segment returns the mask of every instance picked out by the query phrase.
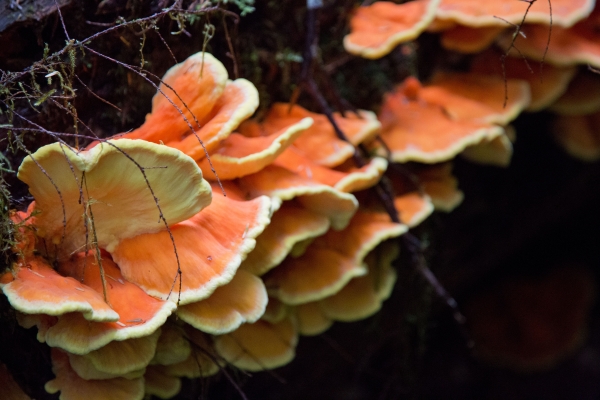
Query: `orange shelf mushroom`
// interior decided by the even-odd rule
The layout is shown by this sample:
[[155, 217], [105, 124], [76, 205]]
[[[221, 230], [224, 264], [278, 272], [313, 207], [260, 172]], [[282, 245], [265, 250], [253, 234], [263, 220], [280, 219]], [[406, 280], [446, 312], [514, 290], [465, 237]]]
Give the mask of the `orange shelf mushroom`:
[[595, 113], [600, 111], [600, 77], [597, 73], [583, 70], [581, 70], [570, 83], [566, 91], [548, 108], [554, 112], [563, 115], [585, 115]]
[[[546, 62], [558, 66], [571, 66], [579, 64], [588, 64], [595, 67], [600, 67], [600, 45], [597, 27], [600, 20], [600, 5], [596, 4], [591, 14], [571, 27], [552, 27], [551, 40], [548, 45], [548, 26], [526, 25], [522, 27], [523, 37], [519, 35], [514, 43], [520, 54], [538, 61], [543, 58]], [[511, 38], [505, 37], [500, 41], [506, 48]]]
[[313, 241], [301, 257], [285, 259], [281, 265], [269, 272], [264, 279], [270, 295], [277, 298], [286, 304], [297, 305], [322, 299], [338, 292], [354, 277], [366, 275], [367, 271], [364, 259], [367, 254], [385, 240], [402, 235], [408, 228], [404, 225], [390, 222], [387, 214], [374, 212], [358, 211], [351, 221], [348, 227], [341, 231], [331, 231]]
[[380, 58], [391, 52], [397, 45], [417, 38], [434, 19], [440, 0], [418, 0], [400, 4], [387, 1], [379, 1], [369, 6], [360, 6], [350, 20], [351, 33], [344, 38], [344, 46], [347, 52], [366, 58], [373, 59]]
[[523, 21], [526, 10], [529, 10], [524, 21], [529, 24], [543, 24], [548, 25], [550, 21], [550, 12], [552, 12], [552, 25], [559, 27], [568, 27], [585, 18], [591, 13], [594, 6], [595, 0], [552, 0], [552, 11], [548, 2], [536, 1], [531, 3], [524, 1], [512, 1], [508, 2], [467, 0], [442, 0], [436, 12], [435, 19], [443, 21], [451, 21], [466, 26], [474, 27], [497, 26], [508, 27], [506, 26], [519, 24]]
[[522, 56], [516, 57], [506, 57], [502, 58], [503, 54], [493, 48], [474, 57], [471, 63], [470, 71], [477, 74], [485, 74], [494, 76], [503, 80], [505, 75], [507, 79], [515, 79], [522, 80], [527, 82], [531, 91], [531, 101], [526, 110], [531, 112], [541, 110], [547, 107], [554, 102], [565, 93], [570, 82], [576, 74], [577, 70], [574, 66], [560, 67], [549, 64], [542, 64], [536, 61], [530, 60], [524, 60]]
[[277, 323], [271, 323], [261, 320], [251, 324], [245, 324], [232, 333], [214, 337], [214, 343], [215, 349], [224, 360], [238, 368], [250, 371], [260, 371], [275, 368], [287, 364], [293, 359], [298, 339], [297, 329], [291, 319], [287, 318]]
[[[156, 143], [164, 142], [167, 146], [177, 148], [196, 160], [200, 160], [206, 156], [205, 149], [210, 152], [243, 121], [252, 115], [258, 106], [258, 93], [253, 84], [244, 79], [228, 80], [228, 74], [222, 63], [209, 53], [199, 52], [189, 57], [183, 62], [176, 65], [167, 71], [152, 102], [152, 112], [147, 115], [145, 123], [136, 130], [119, 136], [124, 138], [141, 139]], [[201, 139], [205, 148], [200, 144]]]
[[87, 380], [80, 377], [72, 368], [67, 354], [59, 349], [52, 349], [52, 357], [53, 371], [56, 376], [56, 378], [46, 383], [45, 388], [47, 392], [51, 394], [61, 392], [60, 398], [64, 400], [78, 400], [83, 399], [106, 400], [140, 400], [144, 398], [144, 382], [142, 377], [133, 379], [117, 378], [98, 380]]
[[552, 129], [555, 140], [563, 147], [568, 154], [583, 161], [590, 162], [594, 162], [600, 160], [600, 136], [599, 132], [600, 122], [600, 111], [593, 114], [581, 116], [573, 116], [563, 115], [556, 116]]

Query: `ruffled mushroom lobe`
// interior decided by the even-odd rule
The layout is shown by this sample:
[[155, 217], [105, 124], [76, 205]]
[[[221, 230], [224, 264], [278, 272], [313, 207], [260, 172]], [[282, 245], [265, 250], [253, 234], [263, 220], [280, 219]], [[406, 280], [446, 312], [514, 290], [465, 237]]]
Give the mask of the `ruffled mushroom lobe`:
[[224, 360], [238, 368], [249, 371], [260, 371], [280, 367], [290, 362], [295, 355], [295, 349], [298, 339], [297, 331], [294, 323], [288, 318], [276, 323], [271, 323], [261, 320], [251, 324], [245, 324], [229, 334], [214, 337], [215, 349]]
[[400, 236], [408, 230], [407, 226], [390, 222], [387, 214], [374, 212], [358, 211], [347, 228], [341, 231], [330, 231], [325, 235], [318, 238], [308, 247], [306, 253], [297, 258], [287, 258], [281, 265], [274, 269], [265, 276], [265, 283], [270, 295], [276, 297], [286, 304], [296, 305], [322, 299], [338, 292], [354, 277], [365, 275], [367, 271], [364, 261], [365, 256], [380, 243], [387, 239]]
[[490, 140], [502, 134], [502, 128], [488, 123], [475, 122], [471, 120], [455, 119], [449, 116], [445, 109], [437, 104], [430, 104], [419, 97], [422, 86], [415, 78], [409, 78], [395, 91], [386, 95], [379, 117], [382, 124], [382, 132], [381, 137], [390, 149], [392, 161], [401, 163], [409, 161], [416, 161], [426, 163], [438, 163], [452, 158], [467, 147], [485, 140]]
[[[119, 314], [119, 320], [114, 322], [89, 322], [79, 313], [70, 313], [59, 316], [57, 322], [46, 331], [45, 340], [51, 347], [59, 347], [72, 353], [82, 355], [102, 347], [113, 341], [117, 341], [148, 336], [155, 332], [166, 320], [177, 306], [172, 302], [162, 301], [150, 296], [137, 286], [125, 280], [115, 263], [109, 258], [102, 258], [102, 264], [107, 278], [108, 296], [111, 306]], [[70, 261], [59, 264], [59, 272], [80, 279], [87, 289], [102, 294], [102, 280], [100, 276], [98, 263], [93, 256], [86, 256], [82, 253], [75, 255]]]
[[53, 371], [56, 378], [46, 383], [45, 388], [48, 393], [52, 394], [60, 392], [60, 399], [65, 400], [79, 400], [83, 399], [92, 400], [141, 400], [144, 396], [144, 383], [143, 378], [129, 379], [121, 378], [117, 378], [102, 380], [87, 380], [80, 377], [72, 368], [67, 354], [59, 349], [52, 349], [52, 357]]
[[[167, 298], [185, 305], [205, 299], [218, 287], [230, 282], [243, 259], [255, 247], [255, 239], [270, 222], [271, 202], [267, 197], [262, 196], [249, 201], [238, 201], [219, 195], [214, 198], [211, 206], [185, 221], [171, 226], [171, 233], [165, 231], [141, 235], [121, 241], [112, 254], [126, 279], [137, 284], [148, 293], [156, 297]], [[178, 265], [174, 256], [170, 235], [172, 234], [175, 242], [182, 275], [177, 277]]]
[[392, 51], [399, 44], [410, 41], [418, 37], [434, 19], [440, 0], [418, 0], [400, 4], [387, 1], [379, 1], [367, 6], [360, 6], [350, 20], [351, 33], [344, 38], [344, 47], [349, 53], [371, 59], [381, 58]]
[[174, 149], [149, 142], [121, 139], [103, 142], [89, 150], [79, 152], [59, 142], [44, 146], [24, 160], [19, 169], [18, 177], [27, 184], [36, 201], [38, 235], [57, 246], [60, 258], [64, 258], [75, 252], [84, 250], [92, 245], [85, 240], [97, 239], [96, 245], [111, 252], [120, 240], [141, 234], [166, 229], [160, 218], [161, 214], [170, 225], [192, 217], [211, 202], [211, 190], [209, 184], [203, 180], [201, 171], [191, 158]]
[[239, 269], [230, 282], [217, 288], [206, 300], [182, 306], [177, 310], [177, 314], [183, 321], [204, 332], [216, 335], [227, 333], [237, 329], [242, 323], [252, 323], [258, 320], [265, 311], [268, 300], [267, 291], [261, 279], [245, 270]]
[[41, 257], [30, 257], [23, 266], [17, 267], [13, 281], [1, 287], [12, 306], [18, 311], [29, 314], [43, 314], [56, 316], [79, 311], [86, 320], [99, 322], [106, 321], [119, 321], [119, 314], [106, 303], [102, 296], [102, 292], [98, 293], [72, 277], [64, 277], [60, 275]]
[[[528, 11], [524, 21], [528, 24], [539, 24], [546, 27], [551, 21], [554, 27], [568, 27], [591, 14], [595, 2], [591, 0], [553, 0], [550, 8], [549, 3], [544, 1], [526, 2], [513, 1], [505, 2], [470, 0], [442, 0], [436, 12], [436, 19], [458, 23], [465, 26], [475, 27], [498, 26], [505, 27], [509, 24], [515, 25], [522, 24], [526, 10]], [[548, 18], [552, 12], [552, 19]]]

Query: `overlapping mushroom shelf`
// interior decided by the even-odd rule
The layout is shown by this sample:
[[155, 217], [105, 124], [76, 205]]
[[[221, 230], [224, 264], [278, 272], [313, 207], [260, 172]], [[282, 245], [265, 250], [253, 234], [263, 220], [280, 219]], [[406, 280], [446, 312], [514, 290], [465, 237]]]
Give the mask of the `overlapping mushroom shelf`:
[[[350, 33], [345, 37], [344, 46], [349, 53], [371, 59], [383, 57], [399, 46], [425, 32], [435, 35], [448, 55], [447, 59], [462, 62], [435, 66], [432, 76], [424, 85], [410, 77], [385, 97], [379, 117], [382, 124], [381, 137], [386, 143], [389, 152], [391, 160], [398, 162], [440, 163], [458, 154], [472, 161], [504, 166], [509, 164], [516, 133], [508, 123], [522, 112], [550, 111], [554, 113], [551, 134], [567, 153], [585, 162], [600, 161], [600, 52], [599, 41], [600, 5], [594, 0], [514, 1], [441, 0], [417, 0], [400, 4], [382, 1], [356, 8], [350, 22]], [[578, 330], [556, 348], [530, 349], [500, 349], [487, 346], [506, 329], [517, 329], [513, 326], [500, 327], [486, 308], [489, 304], [470, 305], [466, 313], [481, 312], [473, 320], [473, 335], [479, 342], [481, 357], [521, 371], [537, 370], [556, 362], [580, 343], [580, 329], [586, 324], [581, 319], [576, 325]], [[448, 211], [463, 198], [456, 189], [456, 180], [450, 174], [451, 164], [439, 164], [418, 174], [423, 187], [433, 200], [436, 208]], [[582, 289], [582, 302], [588, 301], [589, 289]], [[445, 180], [444, 186], [439, 185], [439, 180]]]
[[[327, 117], [294, 104], [274, 103], [261, 119], [251, 119], [258, 106], [258, 92], [251, 82], [243, 79], [230, 80], [223, 65], [209, 53], [196, 53], [166, 73], [142, 127], [78, 150], [60, 142], [45, 146], [26, 158], [17, 173], [35, 198], [26, 212], [14, 212], [13, 221], [18, 228], [17, 262], [0, 277], [2, 288], [25, 328], [37, 327], [38, 339], [51, 347], [54, 378], [45, 388], [67, 400], [81, 398], [140, 399], [149, 394], [168, 399], [179, 393], [182, 378], [207, 377], [228, 366], [255, 372], [278, 367], [292, 361], [300, 335], [319, 335], [337, 321], [355, 321], [375, 314], [395, 288], [397, 262], [400, 237], [436, 210], [450, 212], [464, 199], [452, 170], [452, 159], [458, 155], [476, 163], [508, 166], [516, 133], [509, 124], [522, 112], [548, 108], [561, 115], [555, 125], [557, 139], [573, 154], [592, 161], [600, 157], [597, 130], [600, 100], [592, 89], [600, 85], [596, 73], [577, 70], [578, 63], [600, 66], [590, 37], [600, 12], [590, 0], [553, 2], [553, 39], [541, 69], [539, 47], [547, 15], [546, 2], [534, 2], [524, 23], [527, 39], [518, 37], [515, 43], [532, 60], [526, 68], [517, 57], [500, 62], [501, 50], [489, 47], [496, 42], [508, 48], [512, 25], [521, 22], [527, 1], [501, 10], [490, 9], [492, 1], [419, 0], [399, 5], [380, 1], [357, 9], [345, 45], [350, 52], [370, 58], [381, 57], [402, 42], [416, 38], [422, 31], [440, 32], [444, 47], [475, 54], [467, 72], [439, 71], [424, 83], [410, 76], [385, 96], [378, 114], [366, 110], [332, 116], [349, 141], [340, 140]], [[390, 188], [401, 223], [393, 223], [373, 190], [383, 178]], [[353, 157], [358, 145], [369, 154], [365, 164], [357, 167]], [[577, 46], [560, 46], [581, 37]], [[367, 34], [376, 23], [386, 27]]]

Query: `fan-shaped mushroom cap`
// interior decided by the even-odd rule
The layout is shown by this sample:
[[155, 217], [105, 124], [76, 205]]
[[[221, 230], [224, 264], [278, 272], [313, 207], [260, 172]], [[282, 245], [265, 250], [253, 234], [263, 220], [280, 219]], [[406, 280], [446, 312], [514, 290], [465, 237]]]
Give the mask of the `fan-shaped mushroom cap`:
[[293, 147], [305, 157], [317, 164], [327, 167], [334, 167], [343, 163], [352, 157], [354, 150], [353, 146], [373, 139], [380, 130], [380, 125], [375, 114], [369, 111], [359, 110], [357, 115], [348, 113], [344, 116], [334, 112], [333, 117], [337, 125], [344, 133], [350, 144], [338, 138], [331, 124], [325, 115], [310, 112], [302, 107], [285, 103], [277, 103], [272, 106], [267, 115], [260, 123], [248, 121], [242, 125], [240, 131], [246, 135], [253, 136], [270, 135], [280, 130], [297, 123], [306, 118], [311, 118], [314, 122], [306, 131], [294, 141]]
[[157, 342], [160, 335], [160, 329], [147, 336], [120, 341], [114, 341], [107, 344], [107, 345], [83, 355], [69, 354], [69, 358], [71, 366], [83, 379], [107, 379], [102, 377], [86, 376], [81, 372], [94, 370], [112, 377], [123, 376], [134, 373], [134, 377], [142, 376], [145, 368], [153, 358], [157, 346]]
[[326, 331], [333, 325], [334, 321], [329, 317], [325, 315], [320, 305], [320, 301], [315, 301], [297, 305], [293, 307], [292, 312], [295, 319], [299, 334], [306, 336], [316, 336]]
[[86, 238], [97, 238], [97, 245], [111, 252], [120, 240], [144, 233], [164, 230], [164, 224], [158, 219], [161, 213], [170, 225], [192, 217], [211, 202], [211, 189], [207, 182], [203, 180], [201, 171], [192, 159], [177, 150], [152, 143], [137, 140], [117, 139], [102, 143], [89, 150], [79, 152], [59, 142], [44, 146], [24, 160], [19, 169], [18, 177], [27, 184], [36, 201], [38, 235], [58, 246], [59, 256], [64, 258], [75, 252], [86, 248]]
[[[102, 258], [102, 265], [106, 277], [107, 289], [107, 295], [112, 308], [119, 314], [119, 320], [115, 322], [92, 322], [85, 320], [81, 313], [70, 313], [59, 316], [57, 322], [46, 331], [45, 340], [51, 347], [59, 347], [72, 353], [82, 355], [105, 346], [110, 342], [142, 337], [150, 335], [161, 326], [176, 307], [175, 303], [162, 301], [149, 296], [137, 286], [125, 280], [114, 262], [108, 258]], [[102, 281], [99, 270], [98, 264], [93, 256], [85, 257], [81, 252], [67, 262], [62, 262], [59, 266], [59, 272], [81, 280], [84, 290], [94, 291], [102, 294]]]
[[171, 322], [167, 321], [161, 328], [161, 334], [158, 340], [154, 357], [150, 363], [152, 365], [172, 365], [186, 360], [191, 355], [191, 346], [189, 340], [184, 336], [184, 332], [182, 327]]
[[365, 58], [374, 59], [380, 58], [391, 52], [400, 43], [410, 41], [418, 37], [434, 19], [440, 0], [418, 0], [401, 4], [385, 1], [379, 1], [369, 6], [363, 6], [358, 8], [350, 21], [351, 33], [344, 38], [344, 47], [348, 52]]
[[[224, 138], [244, 119], [252, 115], [258, 104], [258, 96], [255, 88], [245, 80], [238, 80], [233, 83], [228, 80], [228, 74], [222, 63], [208, 53], [200, 52], [188, 57], [185, 61], [174, 66], [167, 71], [152, 102], [152, 112], [146, 116], [146, 122], [140, 127], [124, 136], [129, 138], [146, 140], [157, 143], [162, 142], [167, 143], [180, 141], [184, 137], [190, 134], [190, 125], [196, 130], [199, 137], [206, 143]], [[183, 148], [202, 148], [192, 133], [190, 138], [197, 141], [184, 142]], [[228, 131], [223, 137], [223, 131]]]
[[[531, 101], [525, 110], [530, 111], [538, 111], [546, 107], [551, 104], [564, 93], [576, 72], [576, 67], [558, 67], [548, 64], [544, 64], [531, 60], [524, 60], [522, 56], [516, 57], [503, 57], [503, 54], [496, 50], [490, 50], [477, 55], [473, 60], [471, 64], [471, 72], [478, 74], [486, 74], [493, 75], [498, 79], [504, 80], [505, 77], [511, 80], [516, 79], [526, 81], [530, 87], [531, 93]], [[511, 100], [510, 94], [507, 101]]]
[[267, 307], [261, 319], [271, 323], [276, 323], [281, 321], [289, 315], [289, 307], [277, 299], [273, 297], [269, 297]]
[[353, 195], [339, 191], [331, 187], [300, 176], [282, 167], [270, 165], [257, 173], [238, 179], [239, 186], [246, 191], [250, 197], [266, 195], [279, 200], [284, 201], [293, 199], [307, 209], [330, 218], [332, 229], [342, 229], [346, 226], [358, 207], [358, 203]]
[[425, 193], [429, 196], [436, 210], [445, 212], [449, 212], [461, 204], [464, 198], [464, 193], [457, 188], [458, 184], [458, 180], [452, 174], [452, 165], [450, 162], [426, 167], [417, 172], [417, 175]]
[[382, 124], [382, 131], [381, 138], [385, 141], [391, 152], [390, 157], [395, 162], [419, 161], [425, 163], [435, 163], [448, 160], [469, 146], [478, 143], [483, 140], [489, 140], [502, 134], [502, 128], [489, 124], [473, 122], [468, 120], [457, 120], [450, 118], [444, 110], [445, 106], [434, 105], [420, 99], [419, 94], [421, 90], [420, 82], [413, 78], [408, 78], [404, 84], [395, 91], [386, 95], [379, 117]]
[[[553, 25], [550, 43], [548, 43], [548, 27], [540, 25], [524, 25], [521, 30], [523, 34], [518, 36], [515, 42], [515, 46], [520, 53], [513, 52], [515, 56], [525, 56], [539, 61], [543, 58], [545, 62], [560, 66], [570, 66], [578, 64], [587, 64], [600, 68], [600, 34], [597, 28], [600, 21], [600, 6], [596, 5], [593, 12], [585, 19], [569, 28], [563, 28]], [[505, 36], [501, 42], [506, 48], [513, 39]]]
[[438, 73], [432, 79], [430, 83], [419, 90], [418, 97], [429, 104], [440, 106], [454, 120], [479, 122], [492, 124], [505, 125], [513, 120], [529, 105], [531, 98], [529, 87], [525, 81], [514, 79], [505, 79], [498, 77], [473, 73]]
[[347, 228], [341, 231], [330, 231], [325, 235], [318, 238], [309, 246], [304, 254], [297, 258], [287, 258], [281, 265], [274, 269], [265, 276], [265, 283], [270, 295], [276, 297], [286, 304], [296, 305], [318, 300], [338, 292], [350, 279], [367, 273], [364, 258], [368, 253], [384, 240], [402, 235], [408, 228], [404, 225], [390, 222], [387, 214], [359, 210], [353, 218]]
[[[188, 136], [175, 137], [171, 140], [169, 135], [161, 135], [157, 138], [164, 141], [168, 146], [177, 148], [196, 160], [205, 158], [206, 152], [210, 152], [219, 145], [220, 141], [226, 139], [242, 122], [253, 114], [259, 103], [257, 90], [252, 83], [244, 79], [238, 79], [234, 81], [228, 81], [222, 96], [218, 100], [208, 115], [199, 120], [199, 127], [192, 121], [196, 133], [188, 132]], [[180, 115], [178, 120], [183, 121]]]
[[[526, 1], [513, 1], [505, 2], [470, 0], [442, 0], [436, 12], [435, 19], [453, 21], [462, 25], [474, 27], [493, 26], [499, 26], [506, 27], [510, 24], [521, 24], [523, 20], [529, 24], [543, 24], [547, 26], [552, 22], [553, 26], [561, 26], [566, 27], [571, 26], [580, 20], [588, 16], [594, 7], [595, 0], [553, 0], [551, 5], [546, 1], [536, 1], [532, 2]], [[549, 17], [552, 12], [552, 18]]]
[[146, 370], [144, 376], [145, 394], [156, 396], [162, 399], [170, 399], [179, 393], [181, 389], [181, 379], [176, 377], [170, 376], [165, 372], [165, 368], [158, 366], [149, 366]]
[[501, 167], [507, 167], [510, 163], [513, 151], [512, 143], [507, 134], [503, 134], [489, 141], [484, 141], [476, 145], [466, 148], [460, 155], [470, 161], [475, 162], [480, 164], [493, 165]]
[[570, 155], [583, 161], [592, 162], [600, 160], [600, 112], [584, 116], [557, 116], [552, 126], [552, 131], [556, 140]]
[[191, 351], [188, 357], [183, 361], [165, 366], [163, 370], [166, 374], [171, 376], [191, 378], [206, 377], [213, 375], [219, 371], [219, 366], [215, 361], [218, 357], [213, 348], [213, 344], [208, 336], [202, 332], [186, 325], [185, 330], [187, 338], [191, 346]]
[[431, 215], [434, 210], [434, 207], [428, 195], [420, 193], [416, 191], [412, 191], [401, 195], [397, 195], [394, 199], [394, 204], [399, 214], [400, 220], [401, 222], [410, 228], [414, 227], [418, 225]]
[[256, 246], [239, 267], [258, 276], [262, 275], [281, 263], [285, 257], [289, 254], [297, 243], [325, 234], [330, 226], [329, 218], [310, 211], [293, 201], [283, 202], [281, 207], [272, 215], [270, 223], [256, 240]]
[[283, 167], [307, 179], [330, 186], [343, 192], [353, 192], [366, 189], [375, 185], [381, 178], [387, 168], [387, 162], [384, 158], [378, 157], [369, 160], [367, 164], [359, 168], [353, 166], [354, 162], [348, 162], [333, 169], [322, 166], [311, 161], [295, 148], [295, 145], [288, 148], [275, 160], [274, 165]]
[[[186, 221], [171, 226], [170, 232], [165, 231], [141, 235], [121, 241], [112, 254], [126, 279], [137, 284], [154, 297], [169, 298], [184, 305], [205, 299], [218, 287], [231, 281], [242, 260], [255, 247], [255, 239], [264, 229], [270, 220], [271, 202], [264, 196], [248, 201], [237, 201], [220, 195], [214, 197], [212, 205]], [[170, 235], [173, 237], [182, 274], [177, 278], [178, 265]]]
[[399, 248], [397, 243], [386, 242], [371, 251], [365, 258], [365, 262], [368, 266], [369, 271], [367, 275], [354, 278], [337, 293], [320, 301], [319, 303], [323, 316], [338, 321], [355, 321], [366, 318], [376, 313], [381, 307], [383, 302], [391, 295], [396, 279], [396, 273], [392, 266], [392, 262], [396, 259], [399, 253]]
[[217, 335], [227, 333], [236, 329], [243, 323], [251, 323], [257, 321], [264, 313], [268, 300], [266, 288], [260, 278], [244, 270], [239, 269], [230, 282], [217, 288], [207, 299], [180, 307], [177, 312], [180, 318], [195, 328], [208, 333]]
[[64, 277], [59, 274], [41, 257], [29, 257], [22, 266], [16, 267], [15, 278], [12, 282], [4, 285], [2, 289], [13, 307], [20, 312], [31, 314], [43, 314], [57, 316], [73, 312], [79, 312], [87, 321], [119, 321], [119, 314], [106, 303], [102, 295], [79, 281], [70, 277]]
[[506, 26], [489, 26], [476, 28], [467, 26], [458, 25], [442, 32], [441, 37], [441, 44], [446, 49], [468, 54], [480, 52], [492, 45], [500, 33], [506, 29]]
[[570, 83], [566, 91], [558, 100], [548, 108], [552, 111], [564, 115], [585, 115], [595, 113], [600, 111], [600, 77], [597, 73], [581, 70]]
[[291, 320], [288, 318], [274, 324], [261, 320], [251, 324], [245, 324], [229, 334], [214, 337], [215, 349], [224, 360], [238, 368], [250, 371], [258, 371], [280, 367], [288, 363], [293, 359], [298, 338], [296, 327]]
[[[216, 180], [216, 176], [224, 180], [230, 180], [257, 172], [271, 163], [307, 129], [313, 124], [311, 118], [305, 118], [296, 123], [267, 136], [247, 136], [243, 134], [249, 130], [244, 130], [240, 133], [233, 133], [221, 142], [216, 150], [210, 155], [210, 165], [208, 158], [204, 158], [199, 164], [208, 179]], [[217, 175], [210, 174], [211, 166], [217, 171]]]
[[45, 388], [48, 393], [53, 394], [61, 391], [60, 400], [79, 400], [83, 399], [92, 400], [141, 400], [144, 396], [144, 383], [143, 378], [132, 379], [118, 378], [103, 380], [86, 380], [80, 377], [71, 367], [68, 356], [65, 352], [57, 349], [52, 349], [52, 357], [53, 371], [56, 378], [46, 383]]

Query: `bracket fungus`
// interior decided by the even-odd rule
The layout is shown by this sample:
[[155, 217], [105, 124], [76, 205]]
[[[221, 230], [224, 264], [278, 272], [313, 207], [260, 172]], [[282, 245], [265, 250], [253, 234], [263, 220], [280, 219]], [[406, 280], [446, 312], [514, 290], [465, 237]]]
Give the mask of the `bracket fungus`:
[[350, 53], [371, 59], [381, 58], [392, 51], [397, 45], [414, 39], [420, 35], [434, 19], [440, 0], [418, 0], [400, 4], [387, 1], [379, 1], [367, 6], [360, 6], [350, 20], [351, 33], [344, 38], [344, 48]]

